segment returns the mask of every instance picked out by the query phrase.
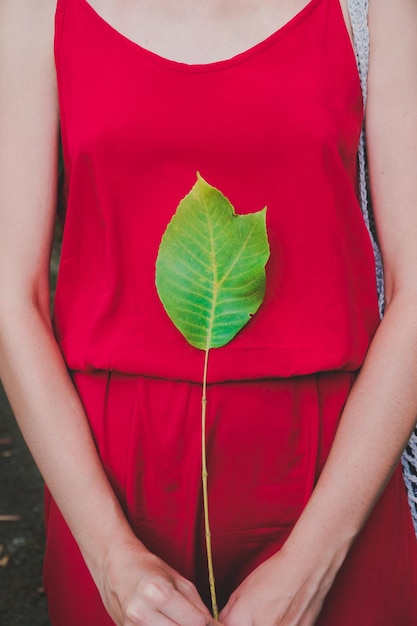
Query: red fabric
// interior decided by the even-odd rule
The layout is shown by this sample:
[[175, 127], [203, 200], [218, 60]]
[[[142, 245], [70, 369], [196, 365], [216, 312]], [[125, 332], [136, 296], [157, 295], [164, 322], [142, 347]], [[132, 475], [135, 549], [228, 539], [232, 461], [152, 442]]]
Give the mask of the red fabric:
[[[267, 205], [271, 258], [267, 267], [267, 294], [261, 310], [230, 345], [212, 351], [209, 370], [208, 432], [210, 501], [215, 568], [221, 605], [248, 572], [282, 545], [310, 494], [332, 442], [340, 413], [378, 323], [373, 253], [357, 200], [356, 153], [362, 118], [362, 101], [355, 61], [338, 0], [313, 0], [291, 21], [266, 40], [229, 61], [190, 66], [164, 59], [127, 40], [98, 16], [85, 0], [58, 0], [56, 30], [56, 53], [66, 174], [67, 200], [62, 256], [56, 296], [55, 325], [57, 336], [87, 412], [104, 466], [136, 533], [149, 547], [197, 584], [203, 597], [208, 601], [201, 507], [200, 470], [200, 409], [203, 354], [187, 344], [165, 315], [154, 287], [154, 268], [160, 238], [177, 205], [194, 183], [197, 170], [232, 201], [238, 213], [252, 212]], [[317, 626], [412, 626], [417, 623], [417, 603], [413, 602], [417, 569], [416, 544], [399, 469], [348, 557], [324, 607]], [[53, 626], [111, 626], [76, 545], [51, 498], [47, 495], [47, 545], [45, 579]]]
[[295, 375], [335, 369], [355, 370], [362, 362], [378, 320], [373, 254], [356, 195], [356, 154], [362, 119], [361, 91], [352, 49], [338, 0], [312, 0], [296, 18], [265, 41], [231, 60], [200, 66], [189, 66], [162, 59], [124, 38], [99, 17], [84, 0], [61, 0], [58, 9], [56, 50], [65, 159], [69, 192], [61, 262], [56, 295], [55, 322], [57, 335], [70, 368], [81, 370], [102, 369], [196, 381], [201, 380], [203, 353], [189, 346], [167, 317], [158, 298], [154, 284], [155, 264], [160, 239], [178, 204], [195, 183], [196, 171], [228, 197], [239, 214], [268, 207], [267, 223], [272, 255], [267, 267], [267, 294], [262, 308], [230, 345], [213, 351], [209, 375], [212, 381]]
[[[220, 605], [251, 570], [281, 547], [308, 498], [328, 453], [341, 411], [354, 379], [353, 373], [335, 372], [296, 378], [210, 385], [208, 389], [208, 460], [210, 513], [215, 574]], [[86, 409], [105, 468], [135, 531], [148, 548], [196, 583], [208, 606], [207, 571], [203, 532], [201, 493], [201, 385], [183, 382], [107, 373], [77, 373], [75, 382]], [[415, 592], [417, 585], [417, 549], [401, 473], [399, 468], [349, 555], [327, 600], [316, 626], [415, 626], [417, 619]], [[110, 626], [112, 622], [107, 615], [77, 547], [50, 496], [47, 514], [48, 539], [45, 566], [45, 583], [53, 626]]]

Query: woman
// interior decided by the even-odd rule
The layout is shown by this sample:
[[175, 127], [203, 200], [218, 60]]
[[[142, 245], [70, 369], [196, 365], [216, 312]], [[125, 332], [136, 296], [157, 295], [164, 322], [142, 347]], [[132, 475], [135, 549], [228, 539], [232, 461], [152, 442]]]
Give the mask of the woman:
[[[153, 266], [160, 236], [180, 200], [189, 190], [197, 169], [244, 213], [267, 205], [271, 258], [267, 268], [267, 292], [263, 308], [233, 343], [213, 355], [209, 425], [212, 529], [223, 626], [411, 625], [416, 623], [417, 550], [398, 462], [415, 422], [417, 399], [416, 249], [417, 7], [415, 0], [370, 0], [371, 57], [366, 125], [375, 219], [385, 267], [386, 313], [379, 325], [372, 251], [356, 198], [356, 151], [362, 119], [361, 94], [352, 50], [346, 0], [202, 2], [88, 0], [3, 0], [0, 7], [1, 84], [0, 107], [0, 290], [1, 376], [25, 437], [48, 485], [45, 581], [54, 626], [153, 624], [189, 626], [215, 623], [201, 597], [207, 600], [199, 489], [196, 413], [201, 357], [178, 336], [163, 313], [153, 288]], [[48, 265], [54, 221], [59, 117], [62, 128], [68, 199], [54, 329], [49, 316]]]

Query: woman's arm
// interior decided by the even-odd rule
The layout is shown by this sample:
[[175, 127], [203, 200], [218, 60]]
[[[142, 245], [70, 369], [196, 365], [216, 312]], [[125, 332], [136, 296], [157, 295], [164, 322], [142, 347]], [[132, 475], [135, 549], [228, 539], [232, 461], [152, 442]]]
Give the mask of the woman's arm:
[[118, 625], [149, 623], [162, 626], [173, 622], [186, 626], [202, 626], [213, 622], [193, 586], [156, 557], [149, 553], [131, 531], [102, 468], [80, 400], [73, 386], [52, 331], [49, 310], [49, 263], [55, 211], [58, 132], [58, 109], [53, 47], [55, 1], [49, 0], [2, 0], [0, 4], [0, 345], [0, 374], [23, 433], [35, 459], [56, 501], [75, 536], [108, 610]]
[[386, 313], [373, 340], [362, 369], [348, 398], [330, 455], [310, 501], [282, 550], [252, 573], [235, 593], [220, 617], [226, 626], [309, 626], [313, 624], [339, 568], [382, 491], [399, 459], [416, 421], [417, 411], [417, 0], [370, 0], [370, 16], [371, 50], [367, 115], [367, 140], [373, 201], [379, 238], [385, 267]]

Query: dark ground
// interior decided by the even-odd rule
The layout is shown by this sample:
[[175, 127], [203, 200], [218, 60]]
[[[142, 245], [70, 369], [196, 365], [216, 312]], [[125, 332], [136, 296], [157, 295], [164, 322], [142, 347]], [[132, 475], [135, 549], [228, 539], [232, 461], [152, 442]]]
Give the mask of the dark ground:
[[42, 564], [44, 539], [43, 518], [43, 487], [42, 480], [34, 464], [31, 456], [21, 436], [2, 388], [0, 386], [0, 626], [49, 626], [50, 623], [47, 616], [46, 601], [42, 588]]

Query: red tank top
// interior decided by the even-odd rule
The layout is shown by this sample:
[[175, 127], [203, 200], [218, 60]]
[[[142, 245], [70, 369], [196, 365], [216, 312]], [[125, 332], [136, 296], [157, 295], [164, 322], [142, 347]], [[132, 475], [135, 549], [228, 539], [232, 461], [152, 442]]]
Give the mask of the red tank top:
[[209, 376], [212, 381], [300, 375], [316, 371], [359, 368], [379, 320], [372, 248], [357, 199], [357, 149], [363, 114], [360, 86], [353, 51], [338, 0], [313, 0], [288, 23], [264, 41], [228, 60], [202, 65], [189, 65], [162, 58], [126, 38], [100, 17], [85, 0], [59, 0], [56, 23], [56, 56], [66, 177], [67, 199], [62, 254], [56, 296], [54, 320], [57, 337], [69, 367], [78, 370], [101, 369], [188, 380], [201, 380], [203, 354], [189, 345], [166, 316], [155, 289], [155, 265], [160, 239], [177, 206], [195, 182], [196, 171], [228, 197], [239, 214], [267, 208], [267, 225], [272, 254], [267, 266], [267, 289], [264, 303], [257, 314], [229, 345], [212, 351]]

